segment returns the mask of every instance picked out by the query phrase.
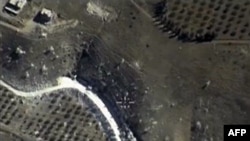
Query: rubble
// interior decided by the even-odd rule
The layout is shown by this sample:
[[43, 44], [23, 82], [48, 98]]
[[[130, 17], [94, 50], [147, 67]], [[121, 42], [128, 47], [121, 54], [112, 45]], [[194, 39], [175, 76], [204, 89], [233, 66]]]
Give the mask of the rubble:
[[110, 7], [106, 6], [100, 3], [102, 2], [99, 1], [91, 1], [87, 3], [87, 12], [92, 15], [97, 16], [103, 20], [104, 21], [110, 22], [112, 20], [118, 17], [117, 16], [117, 15], [114, 9]]
[[54, 53], [55, 50], [53, 46], [51, 46], [50, 45], [49, 50]]
[[41, 69], [42, 70], [40, 70], [42, 74], [47, 75], [48, 71], [47, 73], [48, 69], [47, 66], [44, 64]]
[[121, 63], [119, 64], [121, 64], [125, 63], [125, 59], [123, 58], [122, 57]]
[[151, 129], [151, 127], [147, 127], [145, 128], [144, 128], [143, 132], [146, 133], [150, 131]]
[[29, 78], [30, 76], [30, 74], [27, 70], [25, 73], [25, 78]]
[[202, 89], [205, 89], [210, 86], [211, 82], [209, 79], [205, 84], [205, 85], [202, 86]]
[[159, 105], [154, 106], [153, 105], [152, 110], [157, 111], [163, 108], [163, 105], [161, 104]]
[[26, 54], [26, 51], [22, 50], [20, 46], [16, 48], [16, 53], [20, 55]]
[[170, 137], [168, 136], [167, 135], [164, 139], [164, 141], [170, 141]]
[[32, 64], [31, 62], [30, 67], [34, 68], [35, 66], [33, 62]]
[[171, 109], [172, 108], [176, 106], [176, 102], [175, 104], [174, 102], [170, 104]]
[[197, 121], [196, 123], [196, 127], [199, 131], [200, 130], [202, 129], [202, 125], [200, 121]]
[[159, 123], [157, 121], [153, 121], [152, 123], [153, 125], [157, 125]]
[[48, 35], [46, 32], [42, 32], [40, 36], [42, 38], [47, 38], [47, 34]]
[[45, 66], [47, 65], [43, 65], [42, 69], [43, 71], [47, 71], [49, 69]]

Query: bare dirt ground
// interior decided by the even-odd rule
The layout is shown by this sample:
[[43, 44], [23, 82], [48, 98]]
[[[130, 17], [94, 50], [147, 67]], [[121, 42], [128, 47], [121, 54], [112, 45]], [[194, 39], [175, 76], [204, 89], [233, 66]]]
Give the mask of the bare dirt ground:
[[[167, 34], [163, 33], [156, 29], [149, 18], [135, 7], [132, 3], [124, 2], [118, 3], [124, 7], [117, 9], [120, 13], [118, 21], [102, 26], [102, 30], [99, 34], [108, 46], [122, 54], [125, 59], [133, 66], [137, 61], [139, 65], [134, 65], [137, 70], [141, 75], [146, 85], [150, 87], [149, 93], [145, 97], [144, 105], [141, 105], [141, 122], [144, 129], [139, 130], [142, 140], [153, 140], [157, 141], [162, 140], [187, 141], [192, 140], [222, 140], [223, 128], [223, 124], [249, 123], [249, 114], [247, 110], [249, 106], [248, 102], [249, 98], [248, 93], [248, 71], [249, 67], [247, 64], [249, 46], [245, 43], [241, 44], [218, 44], [208, 43], [204, 44], [186, 43], [181, 43], [173, 39], [168, 39]], [[210, 86], [205, 89], [201, 89], [207, 82], [211, 82]], [[108, 2], [114, 7], [120, 7], [113, 2]], [[240, 102], [245, 106], [239, 105]]]
[[[250, 123], [249, 102], [250, 98], [249, 93], [249, 43], [248, 41], [227, 43], [227, 41], [220, 43], [216, 42], [200, 43], [183, 43], [174, 39], [169, 39], [167, 33], [163, 33], [159, 28], [154, 25], [153, 20], [148, 15], [152, 14], [151, 6], [156, 1], [148, 0], [139, 0], [135, 1], [137, 5], [130, 1], [103, 0], [102, 3], [114, 9], [118, 13], [118, 18], [110, 22], [105, 22], [97, 16], [90, 15], [86, 10], [86, 6], [89, 1], [79, 0], [73, 0], [69, 1], [63, 0], [43, 0], [43, 5], [54, 10], [66, 19], [75, 19], [79, 20], [79, 24], [75, 29], [73, 33], [67, 31], [53, 35], [49, 39], [59, 38], [59, 35], [64, 34], [59, 40], [49, 42], [45, 40], [37, 42], [25, 41], [26, 46], [33, 49], [38, 43], [42, 44], [37, 48], [38, 55], [29, 55], [28, 61], [34, 61], [42, 67], [42, 59], [49, 66], [53, 66], [59, 64], [48, 76], [49, 80], [59, 75], [64, 74], [73, 69], [70, 63], [52, 63], [46, 56], [41, 58], [41, 60], [37, 59], [43, 50], [52, 44], [56, 47], [62, 44], [66, 37], [70, 41], [75, 39], [78, 34], [82, 34], [87, 32], [95, 35], [105, 44], [105, 48], [96, 54], [100, 58], [107, 58], [94, 63], [111, 63], [107, 66], [115, 66], [124, 59], [129, 68], [136, 72], [138, 82], [143, 82], [144, 86], [141, 90], [143, 94], [142, 102], [136, 108], [131, 110], [137, 117], [132, 121], [138, 125], [133, 130], [140, 139], [144, 141], [221, 141], [223, 133], [223, 124], [231, 124]], [[87, 76], [82, 74], [83, 78], [100, 82], [98, 69], [94, 69], [97, 64], [89, 65], [85, 69], [82, 61], [82, 72], [92, 72]], [[230, 32], [225, 38], [219, 38], [226, 41], [228, 36], [233, 40], [238, 40], [240, 36], [230, 36]], [[120, 82], [119, 76], [113, 80], [118, 83], [126, 86], [129, 81], [125, 83]], [[119, 70], [116, 74], [126, 77], [127, 73]], [[26, 81], [22, 81], [18, 78], [19, 83], [29, 82], [26, 84], [28, 85], [35, 80]], [[248, 35], [244, 32], [244, 39], [248, 40]], [[60, 52], [60, 46], [56, 50], [62, 54], [66, 51]], [[37, 79], [37, 70], [33, 78]], [[108, 85], [105, 88], [109, 89], [114, 88]], [[108, 72], [114, 68], [107, 67]], [[72, 35], [71, 39], [66, 35]], [[18, 65], [14, 69], [21, 68]], [[203, 87], [209, 83], [208, 87]], [[86, 61], [87, 64], [92, 61]]]

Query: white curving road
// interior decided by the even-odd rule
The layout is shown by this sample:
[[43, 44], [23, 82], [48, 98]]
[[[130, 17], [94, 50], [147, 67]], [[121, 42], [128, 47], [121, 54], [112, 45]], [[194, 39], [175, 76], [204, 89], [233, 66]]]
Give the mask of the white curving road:
[[32, 92], [28, 92], [20, 91], [14, 88], [8, 84], [1, 80], [0, 81], [0, 85], [1, 85], [11, 91], [15, 94], [19, 96], [26, 97], [32, 97], [41, 96], [44, 94], [48, 94], [54, 91], [67, 88], [74, 89], [75, 89], [86, 95], [100, 110], [105, 117], [113, 131], [114, 132], [116, 141], [121, 141], [120, 132], [119, 128], [116, 122], [109, 111], [106, 106], [102, 101], [96, 94], [89, 90], [84, 86], [82, 85], [77, 81], [67, 77], [60, 77], [57, 79], [58, 85], [39, 90]]

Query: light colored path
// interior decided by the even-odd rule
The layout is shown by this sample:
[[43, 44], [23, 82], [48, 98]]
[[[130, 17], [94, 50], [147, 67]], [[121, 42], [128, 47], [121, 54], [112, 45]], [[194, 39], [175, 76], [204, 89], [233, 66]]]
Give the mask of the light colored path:
[[[39, 90], [32, 92], [28, 92], [20, 91], [14, 88], [8, 84], [1, 80], [0, 81], [0, 85], [1, 85], [11, 91], [15, 94], [19, 96], [26, 97], [32, 97], [41, 96], [45, 94], [49, 94], [52, 92], [57, 90], [70, 88], [71, 89], [75, 89], [86, 95], [100, 110], [105, 117], [113, 131], [114, 132], [116, 141], [121, 141], [120, 132], [119, 128], [116, 122], [109, 111], [106, 106], [102, 101], [96, 94], [89, 90], [84, 86], [82, 85], [77, 81], [67, 77], [60, 77], [57, 79], [58, 85]], [[136, 141], [135, 137], [134, 140], [135, 141]]]
[[150, 19], [153, 19], [151, 15], [145, 10], [144, 11], [144, 7], [143, 9], [139, 4], [136, 4], [138, 3], [134, 1], [136, 0], [130, 0], [133, 5], [143, 14]]

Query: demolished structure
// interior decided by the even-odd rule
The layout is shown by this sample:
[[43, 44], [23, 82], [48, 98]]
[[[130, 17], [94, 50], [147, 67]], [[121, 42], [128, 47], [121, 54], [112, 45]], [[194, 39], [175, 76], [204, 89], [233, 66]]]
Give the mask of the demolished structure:
[[34, 21], [38, 23], [46, 25], [47, 24], [52, 20], [53, 14], [52, 10], [51, 10], [44, 8], [35, 16]]

